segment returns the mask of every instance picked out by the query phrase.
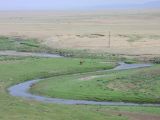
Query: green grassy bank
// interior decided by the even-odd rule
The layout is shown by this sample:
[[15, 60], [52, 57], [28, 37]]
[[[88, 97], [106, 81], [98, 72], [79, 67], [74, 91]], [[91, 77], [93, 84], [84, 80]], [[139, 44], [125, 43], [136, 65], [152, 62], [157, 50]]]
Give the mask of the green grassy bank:
[[69, 99], [81, 99], [86, 100], [107, 101], [116, 101], [120, 102], [121, 101], [128, 102], [149, 103], [160, 103], [160, 87], [159, 89], [160, 83], [160, 65], [154, 65], [153, 67], [140, 69], [129, 70], [104, 73], [100, 75], [96, 75], [96, 73], [83, 75], [74, 75], [62, 76], [50, 78], [44, 81], [39, 82], [39, 83], [32, 87], [32, 92], [35, 93], [52, 97], [64, 98]]

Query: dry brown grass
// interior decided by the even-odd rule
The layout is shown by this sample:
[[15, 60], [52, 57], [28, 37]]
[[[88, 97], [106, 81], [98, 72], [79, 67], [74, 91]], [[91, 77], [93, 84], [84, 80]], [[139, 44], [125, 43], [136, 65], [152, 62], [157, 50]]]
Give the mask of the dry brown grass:
[[[0, 12], [0, 34], [3, 35], [20, 36], [33, 37], [37, 38], [50, 47], [59, 48], [87, 49], [89, 49], [121, 54], [141, 55], [144, 54], [146, 55], [155, 54], [160, 54], [160, 14], [159, 10], [140, 10], [138, 11], [107, 11], [85, 12], [40, 12]], [[111, 31], [111, 48], [108, 48], [108, 32]]]

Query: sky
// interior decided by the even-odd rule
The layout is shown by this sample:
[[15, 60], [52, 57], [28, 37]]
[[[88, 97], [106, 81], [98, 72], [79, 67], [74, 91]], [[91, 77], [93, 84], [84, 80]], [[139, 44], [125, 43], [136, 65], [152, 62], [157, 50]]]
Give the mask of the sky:
[[136, 4], [140, 4], [152, 1], [155, 1], [153, 0], [0, 0], [0, 10], [51, 10], [49, 9], [57, 10], [74, 9], [80, 9], [93, 8], [97, 6], [112, 6], [125, 5]]

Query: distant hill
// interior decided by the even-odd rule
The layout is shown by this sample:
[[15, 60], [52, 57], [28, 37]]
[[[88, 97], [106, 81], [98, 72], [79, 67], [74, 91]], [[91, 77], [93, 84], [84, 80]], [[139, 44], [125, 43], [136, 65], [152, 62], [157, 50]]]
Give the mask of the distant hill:
[[160, 8], [160, 1], [151, 1], [153, 2], [148, 2], [144, 4], [140, 5], [143, 7], [148, 8]]
[[101, 9], [121, 9], [125, 8], [123, 9], [128, 8], [160, 8], [160, 0], [159, 1], [145, 2], [147, 3], [139, 4], [126, 4], [128, 3], [124, 4], [125, 3], [121, 4], [120, 3], [118, 4], [107, 4], [93, 7], [95, 8], [98, 9], [96, 8]]

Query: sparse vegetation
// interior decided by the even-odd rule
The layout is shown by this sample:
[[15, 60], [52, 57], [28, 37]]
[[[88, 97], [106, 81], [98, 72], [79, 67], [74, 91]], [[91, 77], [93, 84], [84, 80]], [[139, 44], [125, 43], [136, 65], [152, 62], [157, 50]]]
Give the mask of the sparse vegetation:
[[124, 62], [127, 64], [133, 64], [137, 62], [139, 60], [133, 59], [124, 59]]
[[135, 42], [140, 41], [144, 39], [146, 40], [144, 41], [153, 40], [160, 40], [160, 35], [152, 35], [138, 34], [125, 34], [127, 35], [123, 34], [125, 35], [119, 34], [118, 35], [119, 37], [126, 38], [128, 42]]
[[97, 59], [106, 59], [106, 61], [120, 61], [124, 58], [122, 56], [113, 54], [105, 53], [96, 53], [86, 50], [78, 50], [62, 49], [53, 49], [48, 47], [44, 45], [41, 45], [37, 40], [33, 39], [24, 39], [19, 37], [17, 38], [11, 37], [7, 37], [1, 36], [0, 39], [0, 50], [11, 50], [25, 52], [36, 52], [49, 53], [53, 53], [58, 54], [62, 56], [69, 57], [80, 58]]
[[89, 34], [77, 35], [76, 36], [80, 38], [94, 38], [105, 37], [105, 35], [103, 34], [95, 33], [91, 33], [93, 34]]
[[18, 37], [19, 38], [15, 37], [5, 37], [1, 36], [0, 39], [0, 50], [13, 50], [18, 51], [29, 52], [27, 51], [32, 52], [46, 52], [50, 49], [46, 47], [45, 46], [41, 45], [40, 44], [37, 40], [31, 39], [25, 39]]
[[155, 64], [160, 64], [160, 57], [155, 57], [150, 60], [150, 61]]

